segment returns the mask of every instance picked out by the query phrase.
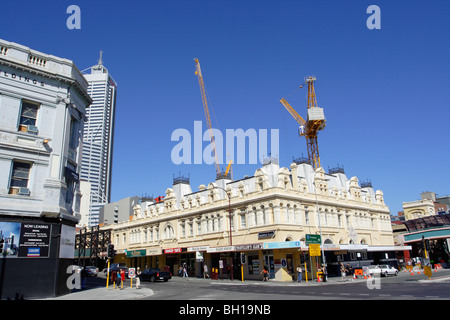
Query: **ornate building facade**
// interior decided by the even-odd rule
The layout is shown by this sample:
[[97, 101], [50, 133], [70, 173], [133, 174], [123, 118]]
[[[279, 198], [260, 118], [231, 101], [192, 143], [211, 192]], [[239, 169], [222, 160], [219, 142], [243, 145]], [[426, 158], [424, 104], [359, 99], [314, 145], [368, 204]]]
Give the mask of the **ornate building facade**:
[[[395, 252], [401, 248], [394, 246], [389, 209], [384, 202], [382, 190], [374, 191], [371, 186], [361, 188], [356, 177], [348, 179], [343, 172], [327, 173], [321, 168], [314, 171], [311, 165], [304, 163], [298, 164], [294, 163], [288, 168], [279, 166], [276, 160], [271, 159], [255, 172], [253, 176], [234, 181], [223, 179], [200, 186], [198, 191], [192, 192], [188, 179], [175, 178], [173, 188], [168, 188], [163, 202], [144, 202], [134, 207], [134, 216], [128, 221], [108, 226], [112, 232], [112, 241], [119, 254], [115, 259], [119, 262], [125, 262], [132, 266], [168, 268], [175, 274], [179, 267], [186, 264], [193, 275], [200, 276], [205, 263], [210, 270], [227, 275], [232, 273], [235, 278], [241, 279], [243, 271], [244, 279], [259, 279], [263, 266], [268, 268], [272, 278], [283, 281], [291, 281], [296, 267], [301, 264], [311, 274], [325, 260], [330, 275], [337, 274], [339, 262], [351, 263], [355, 267], [379, 263], [396, 264]], [[321, 235], [321, 253], [319, 257], [309, 255], [306, 235]], [[245, 255], [245, 263], [241, 264], [241, 254]]]

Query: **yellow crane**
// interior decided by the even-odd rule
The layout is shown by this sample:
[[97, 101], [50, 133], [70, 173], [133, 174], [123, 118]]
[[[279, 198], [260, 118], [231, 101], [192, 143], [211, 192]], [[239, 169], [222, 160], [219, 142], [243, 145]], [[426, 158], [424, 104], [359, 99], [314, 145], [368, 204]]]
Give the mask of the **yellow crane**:
[[320, 161], [318, 144], [317, 139], [318, 131], [323, 130], [326, 125], [326, 120], [324, 116], [323, 108], [319, 108], [317, 105], [317, 101], [314, 86], [315, 76], [310, 76], [305, 79], [305, 82], [299, 87], [302, 88], [306, 83], [308, 87], [307, 117], [307, 121], [304, 120], [286, 100], [284, 97], [279, 101], [288, 111], [300, 125], [299, 130], [299, 135], [306, 137], [308, 156], [309, 161], [315, 170], [321, 166]]
[[207, 97], [203, 78], [198, 58], [194, 58], [196, 68], [195, 75], [197, 75], [199, 83], [202, 99], [204, 111], [211, 143], [215, 161], [216, 173], [216, 178], [223, 177], [231, 177], [232, 173], [231, 166], [232, 161], [230, 161], [226, 170], [224, 174], [222, 174], [219, 163], [216, 150], [214, 134], [212, 129], [210, 113], [208, 105], [208, 101]]

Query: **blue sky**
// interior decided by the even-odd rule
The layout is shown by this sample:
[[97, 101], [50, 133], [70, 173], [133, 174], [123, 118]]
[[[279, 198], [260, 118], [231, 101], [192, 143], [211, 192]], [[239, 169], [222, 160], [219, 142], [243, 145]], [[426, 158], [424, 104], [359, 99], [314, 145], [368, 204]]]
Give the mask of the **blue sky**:
[[[193, 132], [194, 121], [201, 120], [206, 129], [205, 118], [193, 58], [199, 58], [207, 88], [220, 129], [280, 129], [280, 165], [289, 166], [293, 158], [307, 154], [305, 139], [297, 134], [297, 124], [278, 101], [289, 94], [288, 101], [302, 116], [306, 117], [306, 91], [302, 89], [292, 93], [307, 75], [315, 75], [318, 106], [324, 108], [328, 126], [319, 135], [319, 149], [324, 169], [343, 164], [347, 176], [371, 181], [375, 189], [383, 190], [386, 202], [393, 214], [402, 209], [402, 202], [416, 200], [422, 191], [433, 191], [442, 196], [449, 194], [450, 172], [449, 168], [450, 46], [450, 2], [446, 0], [416, 1], [349, 0], [345, 1], [186, 0], [182, 1], [43, 1], [2, 2], [0, 25], [0, 38], [25, 45], [40, 51], [73, 60], [81, 71], [97, 63], [99, 51], [103, 49], [103, 61], [118, 84], [118, 96], [113, 166], [112, 201], [129, 196], [146, 194], [155, 196], [164, 195], [166, 188], [171, 186], [173, 174], [190, 174], [193, 190], [214, 180], [215, 168], [211, 165], [174, 165], [171, 159], [171, 150], [178, 143], [170, 141], [172, 132], [180, 127]], [[77, 4], [81, 10], [81, 30], [69, 30], [66, 26], [67, 6]], [[370, 30], [366, 27], [367, 9], [373, 3], [381, 8], [381, 30]], [[234, 165], [234, 178], [252, 175], [259, 165]]]

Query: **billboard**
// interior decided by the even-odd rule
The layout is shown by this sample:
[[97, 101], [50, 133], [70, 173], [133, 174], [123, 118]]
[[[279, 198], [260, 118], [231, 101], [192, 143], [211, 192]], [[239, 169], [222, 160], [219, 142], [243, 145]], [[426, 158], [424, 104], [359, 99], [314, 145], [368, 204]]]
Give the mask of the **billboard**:
[[48, 257], [49, 255], [50, 240], [51, 234], [51, 225], [43, 223], [30, 223], [8, 222], [0, 222], [0, 238], [3, 242], [2, 255], [6, 257], [28, 257], [32, 258], [41, 257]]

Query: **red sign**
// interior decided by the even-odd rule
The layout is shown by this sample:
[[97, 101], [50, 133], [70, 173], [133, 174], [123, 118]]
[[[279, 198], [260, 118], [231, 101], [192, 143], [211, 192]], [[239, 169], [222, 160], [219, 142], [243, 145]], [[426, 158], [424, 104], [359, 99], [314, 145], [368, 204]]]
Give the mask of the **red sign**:
[[172, 248], [170, 249], [164, 249], [164, 252], [165, 254], [180, 253], [182, 252], [182, 248]]

